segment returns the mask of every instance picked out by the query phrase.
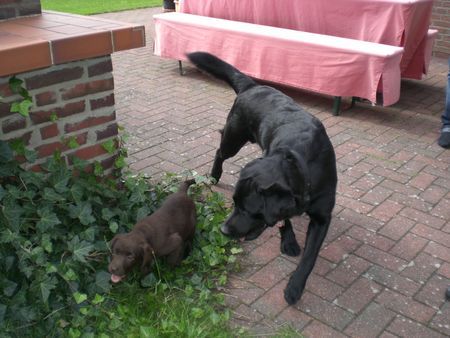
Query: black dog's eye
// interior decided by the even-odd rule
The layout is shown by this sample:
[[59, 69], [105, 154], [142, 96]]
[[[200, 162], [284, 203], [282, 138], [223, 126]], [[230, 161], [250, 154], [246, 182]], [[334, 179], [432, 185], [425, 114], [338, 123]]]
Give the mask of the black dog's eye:
[[128, 253], [127, 258], [131, 260], [134, 259], [134, 254], [129, 254]]

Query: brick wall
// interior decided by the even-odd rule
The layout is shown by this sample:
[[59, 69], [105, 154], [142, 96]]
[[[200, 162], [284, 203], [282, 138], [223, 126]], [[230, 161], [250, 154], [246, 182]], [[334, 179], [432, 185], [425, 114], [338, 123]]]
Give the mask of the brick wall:
[[435, 56], [446, 57], [450, 57], [450, 0], [435, 0], [433, 7], [431, 27], [440, 30], [433, 49], [433, 53]]
[[41, 7], [40, 0], [0, 0], [0, 20], [6, 19], [23, 16], [39, 14], [41, 13]]
[[[9, 113], [10, 103], [19, 98], [9, 91], [8, 81], [10, 77], [0, 77], [0, 96], [3, 96], [3, 103], [0, 102], [0, 140], [8, 140], [20, 138], [24, 140], [29, 147], [36, 150], [38, 154], [38, 161], [33, 165], [33, 169], [38, 169], [38, 164], [45, 162], [45, 158], [52, 155], [55, 150], [60, 150], [69, 164], [71, 155], [93, 162], [98, 160], [105, 169], [112, 167], [115, 156], [107, 153], [100, 144], [110, 139], [114, 139], [118, 133], [115, 112], [113, 72], [110, 55], [105, 57], [68, 63], [36, 71], [18, 74], [18, 78], [24, 80], [25, 86], [34, 100], [28, 119], [16, 113]], [[75, 138], [80, 147], [72, 150], [67, 143]]]

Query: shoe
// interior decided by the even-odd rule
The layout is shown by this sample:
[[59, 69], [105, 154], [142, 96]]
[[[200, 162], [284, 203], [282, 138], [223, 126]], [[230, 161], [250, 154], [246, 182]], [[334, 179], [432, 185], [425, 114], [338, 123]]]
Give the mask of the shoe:
[[438, 140], [438, 144], [442, 147], [446, 149], [450, 148], [450, 127], [446, 127], [442, 129], [441, 134]]

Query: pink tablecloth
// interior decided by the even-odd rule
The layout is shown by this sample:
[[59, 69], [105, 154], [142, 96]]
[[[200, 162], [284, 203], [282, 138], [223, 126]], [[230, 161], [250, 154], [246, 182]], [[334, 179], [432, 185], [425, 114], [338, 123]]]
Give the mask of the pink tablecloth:
[[422, 50], [427, 46], [426, 40], [431, 14], [433, 0], [182, 0], [181, 11], [192, 14], [260, 24], [348, 38], [404, 47], [404, 52], [401, 64], [402, 76], [420, 79], [427, 69], [426, 56], [431, 52]]
[[252, 77], [315, 91], [334, 96], [357, 96], [376, 102], [377, 89], [382, 88], [383, 104], [388, 105], [395, 103], [399, 99], [400, 85], [400, 63], [402, 48], [361, 41], [246, 23], [180, 13], [167, 13], [154, 16], [156, 36], [155, 41], [155, 54], [163, 57], [181, 60], [186, 60], [186, 53], [197, 51], [207, 51], [225, 60]]

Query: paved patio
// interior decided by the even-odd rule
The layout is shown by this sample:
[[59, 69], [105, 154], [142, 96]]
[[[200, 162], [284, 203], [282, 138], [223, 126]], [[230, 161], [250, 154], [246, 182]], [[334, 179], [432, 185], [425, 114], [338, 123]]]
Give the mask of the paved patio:
[[[450, 302], [444, 302], [444, 290], [450, 283], [450, 150], [445, 151], [436, 144], [444, 102], [447, 68], [446, 60], [433, 58], [428, 77], [421, 81], [403, 81], [400, 101], [393, 106], [385, 108], [361, 104], [337, 117], [331, 114], [332, 98], [285, 88], [280, 88], [324, 122], [337, 154], [339, 180], [337, 202], [330, 231], [301, 301], [295, 306], [287, 306], [283, 298], [283, 289], [298, 260], [279, 254], [279, 239], [276, 229], [266, 231], [258, 240], [244, 244], [245, 252], [241, 260], [242, 270], [232, 276], [226, 292], [228, 304], [234, 310], [233, 325], [249, 327], [255, 336], [271, 336], [287, 323], [307, 337], [450, 337]], [[185, 169], [194, 169], [203, 174], [209, 171], [219, 139], [218, 129], [222, 127], [235, 95], [227, 85], [207, 77], [186, 65], [186, 76], [180, 76], [176, 61], [161, 59], [152, 55], [152, 14], [160, 12], [160, 8], [101, 15], [108, 18], [147, 24], [147, 47], [113, 54], [117, 113], [120, 123], [131, 136], [128, 145], [132, 168], [157, 178], [166, 171], [181, 172]], [[219, 188], [229, 195], [242, 165], [261, 154], [257, 147], [248, 144], [235, 158], [226, 161], [224, 176]], [[302, 247], [307, 223], [306, 217], [295, 219], [295, 230]]]

